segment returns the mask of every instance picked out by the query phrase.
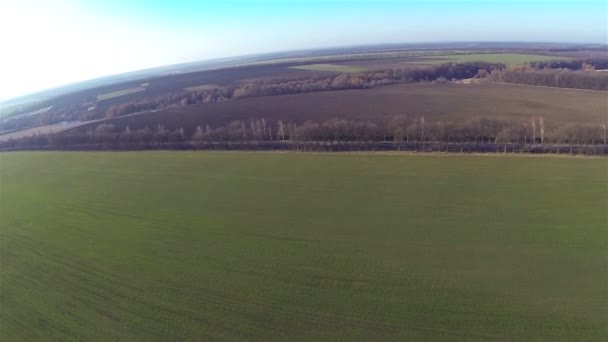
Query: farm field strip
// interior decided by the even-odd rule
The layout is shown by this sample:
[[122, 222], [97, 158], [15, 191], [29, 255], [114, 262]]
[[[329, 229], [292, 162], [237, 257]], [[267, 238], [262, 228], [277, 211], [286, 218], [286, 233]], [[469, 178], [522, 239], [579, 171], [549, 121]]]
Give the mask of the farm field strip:
[[146, 90], [146, 88], [139, 86], [140, 87], [135, 87], [121, 90], [115, 91], [108, 93], [97, 95], [97, 100], [100, 101], [111, 99], [117, 97], [123, 96], [135, 93], [142, 92]]
[[475, 62], [501, 63], [509, 65], [521, 64], [533, 62], [560, 59], [567, 59], [564, 57], [538, 55], [516, 54], [495, 54], [489, 53], [487, 54], [464, 54], [442, 55], [438, 55], [431, 57], [423, 57], [417, 58], [411, 61], [403, 62], [409, 64], [420, 64], [433, 65], [454, 62], [454, 63]]
[[443, 156], [388, 154], [341, 154], [204, 152], [27, 152], [0, 154], [1, 197], [0, 236], [0, 328], [4, 340], [123, 340], [127, 341], [244, 339], [251, 340], [517, 340], [606, 341], [608, 308], [605, 284], [607, 277], [606, 177], [607, 158]]
[[[411, 57], [438, 56], [448, 54], [465, 54], [469, 53], [469, 50], [460, 50], [456, 49], [454, 50], [409, 50], [397, 51], [377, 52], [361, 53], [339, 54], [333, 54], [321, 56], [293, 57], [287, 57], [260, 61], [240, 64], [239, 66], [269, 65], [291, 63], [319, 63], [353, 61], [378, 60]], [[484, 49], [479, 52], [486, 52]], [[496, 50], [489, 50], [488, 53]]]
[[198, 85], [189, 87], [185, 87], [184, 89], [190, 91], [200, 91], [211, 90], [217, 88], [221, 87], [220, 86], [216, 84], [201, 84], [203, 85]]
[[366, 70], [365, 68], [349, 66], [330, 64], [312, 64], [308, 65], [293, 66], [289, 68], [304, 70], [319, 71], [330, 71], [344, 73], [355, 73], [362, 72]]

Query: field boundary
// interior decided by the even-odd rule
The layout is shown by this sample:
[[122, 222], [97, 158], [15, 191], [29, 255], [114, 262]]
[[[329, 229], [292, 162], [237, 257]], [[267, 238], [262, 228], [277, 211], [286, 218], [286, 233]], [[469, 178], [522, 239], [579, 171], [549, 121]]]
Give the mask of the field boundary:
[[406, 143], [382, 142], [355, 142], [333, 143], [329, 142], [267, 141], [221, 142], [202, 142], [185, 141], [177, 142], [124, 143], [124, 142], [98, 144], [50, 145], [35, 146], [37, 145], [11, 147], [0, 149], [0, 152], [37, 150], [42, 151], [132, 151], [155, 150], [196, 150], [219, 151], [247, 151], [292, 152], [337, 153], [394, 153], [471, 155], [469, 154], [496, 155], [539, 155], [608, 156], [608, 145], [603, 144], [591, 145], [537, 144], [493, 143], [450, 143], [422, 142]]

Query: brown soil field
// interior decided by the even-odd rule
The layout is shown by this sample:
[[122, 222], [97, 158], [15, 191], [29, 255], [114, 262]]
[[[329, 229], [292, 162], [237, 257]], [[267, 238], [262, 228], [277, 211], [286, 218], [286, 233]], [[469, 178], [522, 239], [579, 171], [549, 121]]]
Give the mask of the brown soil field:
[[[31, 137], [37, 135], [55, 134], [63, 132], [74, 128], [87, 123], [72, 123], [68, 124], [55, 124], [43, 126], [35, 127], [17, 131], [0, 134], [0, 142], [8, 141], [12, 139], [18, 139]], [[91, 124], [97, 121], [92, 121], [87, 124]]]
[[[336, 117], [355, 120], [381, 122], [401, 113], [416, 119], [422, 115], [429, 121], [449, 121], [458, 122], [476, 116], [499, 119], [529, 120], [533, 117], [543, 116], [548, 126], [570, 122], [585, 123], [606, 122], [608, 110], [607, 94], [602, 92], [589, 92], [574, 90], [503, 84], [404, 84], [364, 90], [346, 90], [239, 99], [227, 102], [195, 105], [117, 118], [105, 121], [123, 129], [127, 125], [132, 129], [154, 127], [159, 123], [170, 129], [182, 127], [190, 134], [197, 125], [221, 126], [234, 120], [246, 120], [262, 117], [273, 122], [277, 120], [300, 123], [307, 120], [320, 121]], [[79, 130], [86, 130], [100, 123], [95, 123], [75, 128]]]

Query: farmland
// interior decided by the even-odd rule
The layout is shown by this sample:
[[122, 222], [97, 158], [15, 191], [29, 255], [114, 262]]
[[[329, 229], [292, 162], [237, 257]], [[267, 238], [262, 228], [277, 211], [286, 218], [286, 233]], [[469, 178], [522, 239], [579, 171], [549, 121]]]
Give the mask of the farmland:
[[[171, 129], [182, 127], [191, 135], [196, 126], [207, 124], [214, 126], [224, 125], [234, 120], [248, 120], [254, 118], [264, 118], [272, 121], [281, 120], [300, 123], [307, 120], [320, 121], [335, 117], [363, 121], [371, 120], [375, 122], [388, 120], [396, 115], [404, 114], [416, 119], [423, 114], [428, 121], [461, 121], [476, 116], [498, 119], [509, 119], [527, 121], [533, 116], [544, 116], [549, 124], [577, 122], [600, 123], [605, 121], [607, 108], [604, 93], [575, 90], [501, 84], [405, 84], [364, 90], [350, 90], [240, 99], [235, 101], [197, 105], [114, 119], [109, 122], [115, 125], [122, 130], [128, 125], [132, 130], [162, 124]], [[83, 132], [99, 124], [98, 123], [77, 128]]]
[[146, 90], [146, 88], [139, 86], [141, 87], [136, 87], [125, 89], [123, 89], [111, 92], [98, 95], [97, 96], [97, 101], [101, 101], [117, 97], [124, 96], [130, 94], [141, 92]]
[[367, 70], [359, 67], [353, 67], [341, 65], [329, 64], [311, 64], [309, 65], [304, 65], [294, 66], [290, 68], [305, 70], [320, 71], [330, 71], [344, 73], [356, 73], [361, 72]]
[[1, 153], [0, 278], [0, 329], [4, 340], [207, 340], [224, 339], [289, 340], [530, 340], [599, 341], [608, 339], [606, 320], [608, 309], [605, 284], [607, 274], [605, 159], [577, 158], [341, 154], [154, 152], [124, 153], [32, 153]]
[[[215, 68], [194, 63], [147, 72], [150, 77], [124, 75], [116, 77], [117, 83], [99, 82], [97, 87], [57, 96], [39, 103], [34, 115], [13, 113], [12, 119], [0, 123], [3, 136], [0, 140], [0, 149], [45, 148], [91, 146], [91, 139], [101, 142], [106, 134], [122, 134], [125, 141], [163, 140], [165, 128], [171, 131], [167, 139], [185, 141], [193, 137], [196, 128], [205, 129], [205, 139], [227, 139], [226, 131], [234, 140], [236, 124], [241, 127], [240, 140], [246, 139], [243, 126], [269, 121], [268, 139], [273, 140], [271, 131], [286, 122], [292, 126], [287, 130], [295, 132], [295, 125], [307, 123], [307, 128], [336, 119], [350, 120], [352, 125], [363, 125], [381, 134], [366, 134], [374, 139], [392, 137], [397, 130], [387, 128], [399, 120], [400, 132], [408, 131], [406, 141], [416, 130], [417, 120], [426, 120], [433, 125], [433, 136], [444, 135], [455, 138], [454, 127], [461, 130], [455, 136], [472, 138], [475, 143], [480, 136], [477, 122], [494, 120], [484, 126], [484, 141], [523, 142], [534, 140], [535, 131], [529, 134], [531, 120], [546, 120], [549, 140], [566, 144], [606, 143], [605, 114], [607, 110], [604, 94], [580, 90], [607, 90], [608, 82], [601, 72], [592, 73], [582, 70], [586, 68], [606, 69], [608, 60], [577, 59], [556, 61], [515, 69], [505, 69], [505, 64], [564, 58], [553, 51], [532, 46], [516, 48], [507, 44], [500, 49], [495, 45], [473, 48], [458, 48], [449, 44], [439, 49], [429, 48], [397, 50], [355, 49], [283, 53], [223, 61]], [[79, 123], [68, 130], [52, 131], [36, 129], [66, 123]], [[32, 131], [51, 133], [27, 138]], [[504, 83], [550, 87], [546, 88], [508, 85]], [[195, 71], [197, 66], [209, 69]], [[99, 134], [92, 132], [100, 126]]]
[[540, 61], [545, 61], [550, 60], [561, 59], [564, 57], [560, 57], [541, 55], [516, 54], [512, 53], [497, 53], [477, 54], [473, 53], [473, 54], [440, 55], [431, 57], [421, 57], [405, 63], [426, 64], [440, 64], [454, 62], [454, 63], [471, 62], [503, 63], [508, 65], [521, 64]]

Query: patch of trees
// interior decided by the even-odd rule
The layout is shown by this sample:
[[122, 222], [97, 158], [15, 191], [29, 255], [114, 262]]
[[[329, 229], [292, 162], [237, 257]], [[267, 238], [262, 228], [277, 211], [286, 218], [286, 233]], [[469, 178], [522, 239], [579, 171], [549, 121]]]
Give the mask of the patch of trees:
[[134, 113], [158, 110], [167, 108], [187, 106], [192, 104], [207, 103], [227, 101], [232, 97], [233, 89], [225, 87], [214, 87], [199, 91], [185, 91], [173, 93], [153, 98], [147, 98], [128, 103], [113, 105], [106, 110], [106, 118], [110, 118]]
[[53, 135], [33, 137], [7, 141], [0, 143], [0, 149], [56, 148], [91, 149], [143, 149], [166, 148], [226, 148], [247, 149], [252, 147], [274, 149], [289, 149], [300, 144], [331, 146], [325, 150], [356, 149], [371, 149], [375, 147], [386, 149], [398, 149], [448, 151], [478, 151], [483, 152], [516, 150], [523, 152], [535, 151], [541, 146], [543, 151], [555, 149], [558, 153], [572, 153], [576, 150], [582, 151], [581, 146], [594, 153], [608, 153], [607, 124], [565, 124], [555, 125], [547, 122], [541, 117], [536, 117], [524, 122], [473, 117], [463, 122], [427, 121], [424, 116], [414, 117], [399, 115], [386, 122], [356, 121], [335, 118], [321, 122], [308, 121], [299, 125], [282, 121], [270, 122], [262, 118], [245, 121], [234, 121], [224, 126], [214, 127], [204, 124], [198, 125], [192, 135], [186, 134], [182, 127], [170, 130], [161, 125], [131, 131], [130, 127], [120, 130], [111, 124], [102, 124], [86, 132], [66, 132]]

